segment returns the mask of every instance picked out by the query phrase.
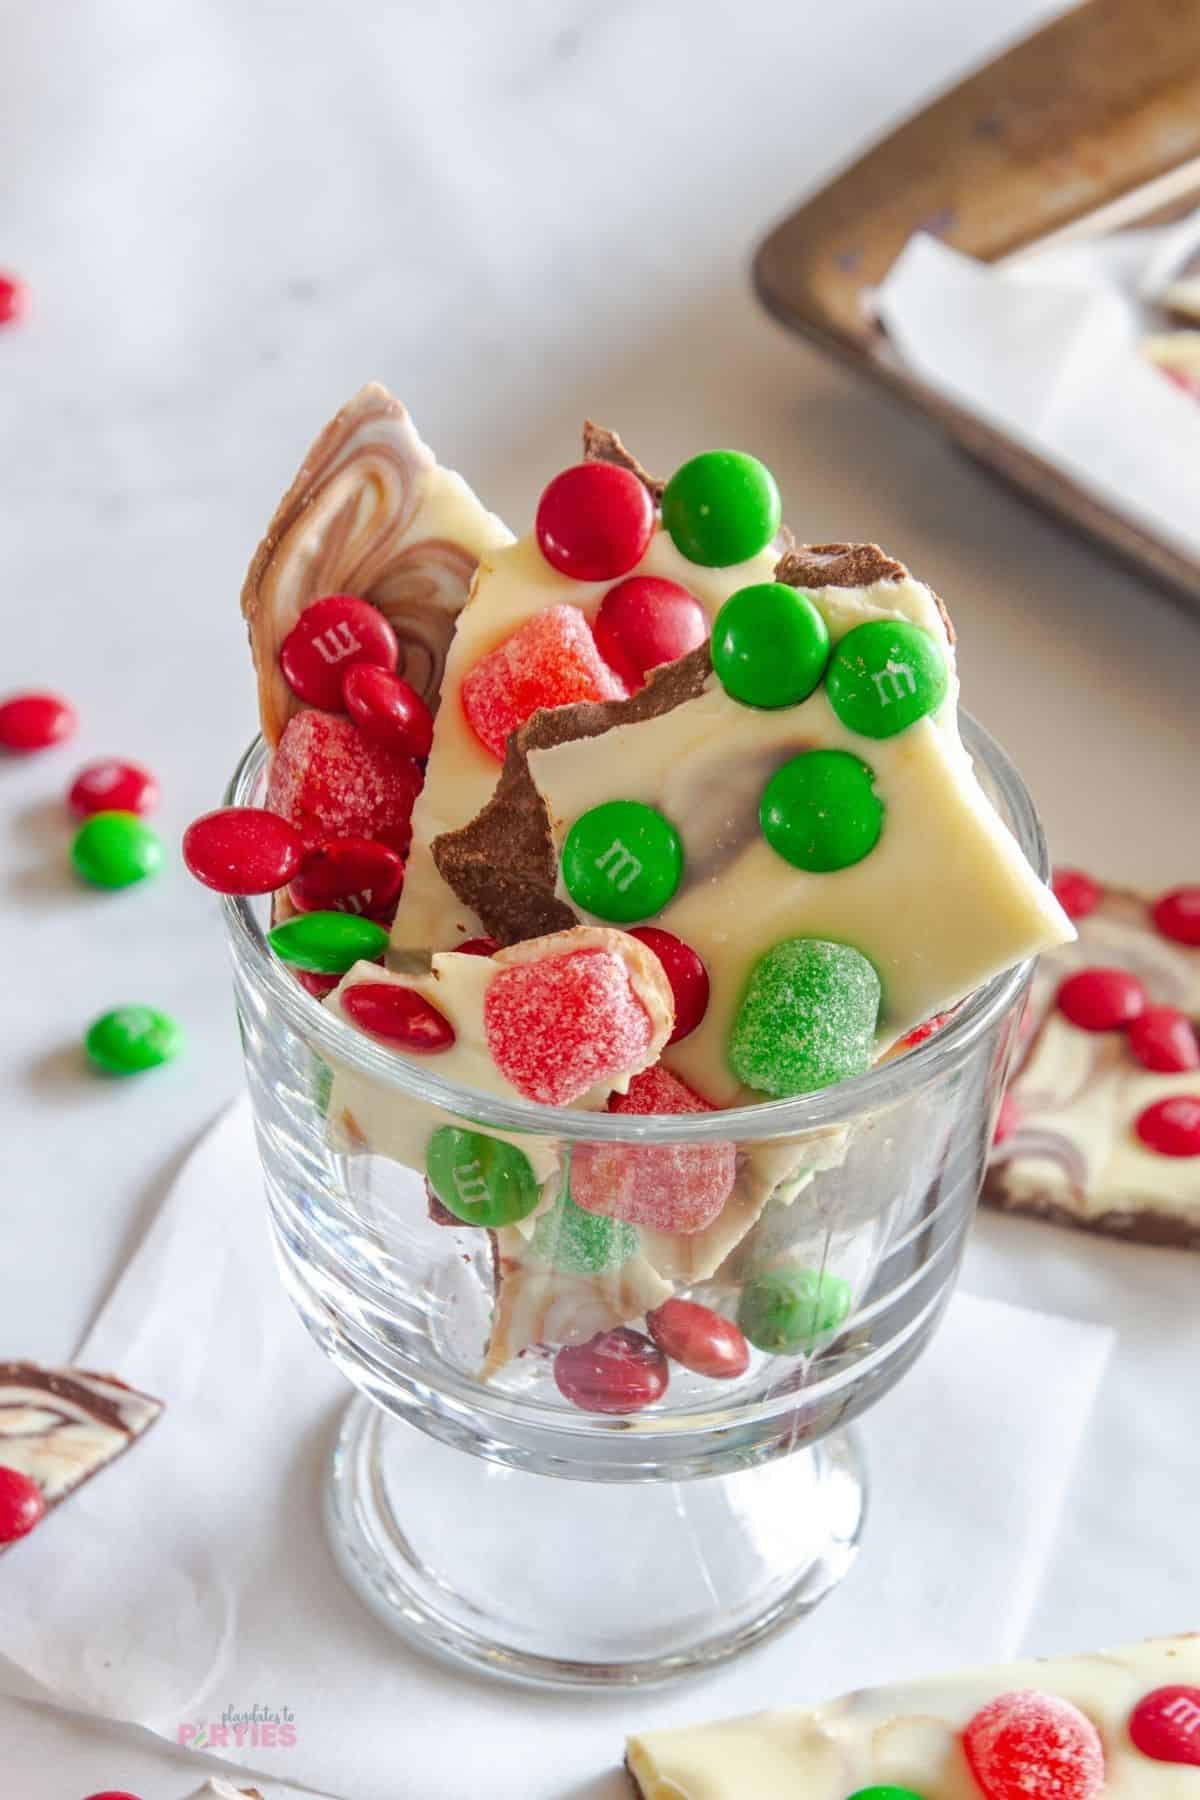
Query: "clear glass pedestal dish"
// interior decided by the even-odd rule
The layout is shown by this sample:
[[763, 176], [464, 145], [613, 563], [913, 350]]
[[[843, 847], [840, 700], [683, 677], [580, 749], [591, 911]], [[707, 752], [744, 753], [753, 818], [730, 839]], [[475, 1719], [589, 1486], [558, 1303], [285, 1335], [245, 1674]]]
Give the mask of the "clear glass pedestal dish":
[[[403, 1061], [324, 1010], [269, 952], [267, 903], [229, 899], [225, 906], [249, 1085], [279, 1266], [307, 1330], [356, 1387], [327, 1473], [326, 1510], [332, 1549], [346, 1577], [379, 1616], [428, 1652], [512, 1679], [557, 1686], [649, 1683], [710, 1666], [813, 1607], [852, 1564], [864, 1517], [866, 1482], [851, 1423], [901, 1378], [927, 1343], [952, 1292], [1032, 967], [1014, 968], [975, 991], [924, 1041], [856, 1079], [810, 1096], [721, 1112], [652, 1118], [508, 1103], [438, 1078], [435, 1062]], [[571, 1154], [598, 1143], [634, 1159], [672, 1148], [698, 1158], [735, 1149], [738, 1182], [705, 1252], [688, 1250], [670, 1278], [675, 1291], [733, 1319], [748, 1288], [772, 1270], [802, 1270], [844, 1299], [832, 1310], [815, 1305], [806, 1341], [786, 1355], [754, 1350], [744, 1375], [719, 1382], [673, 1365], [664, 1398], [628, 1417], [581, 1411], [562, 1396], [552, 1375], [555, 1349], [617, 1322], [586, 1282], [558, 1294], [535, 1254], [511, 1260], [491, 1233], [431, 1216], [422, 1171], [387, 1151], [387, 1130], [363, 1131], [355, 1108], [376, 1121], [446, 1124], [517, 1140], [553, 1196], [568, 1183]], [[1001, 750], [967, 718], [962, 733], [984, 785], [1036, 869], [1046, 876], [1045, 848], [1030, 798]], [[241, 764], [227, 798], [234, 805], [261, 801], [267, 752], [256, 743]], [[620, 1276], [624, 1318], [636, 1328], [640, 1259]], [[487, 1354], [502, 1337], [512, 1355]]]

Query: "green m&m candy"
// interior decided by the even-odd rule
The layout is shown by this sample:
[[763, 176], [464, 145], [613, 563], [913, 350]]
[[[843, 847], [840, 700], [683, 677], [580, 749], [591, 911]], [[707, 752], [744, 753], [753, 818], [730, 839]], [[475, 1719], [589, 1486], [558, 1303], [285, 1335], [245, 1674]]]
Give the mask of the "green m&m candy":
[[86, 1054], [92, 1062], [109, 1073], [119, 1075], [139, 1073], [164, 1064], [178, 1055], [183, 1046], [183, 1035], [178, 1024], [168, 1015], [145, 1005], [130, 1005], [114, 1009], [98, 1017], [89, 1028], [84, 1039]]
[[858, 1790], [847, 1800], [925, 1800], [925, 1797], [908, 1788], [889, 1784], [872, 1786]]
[[662, 521], [677, 548], [690, 561], [708, 567], [726, 567], [748, 560], [768, 545], [780, 527], [781, 501], [773, 475], [759, 460], [743, 452], [717, 449], [692, 458], [671, 476], [662, 498]]
[[452, 1127], [440, 1127], [433, 1133], [426, 1152], [426, 1172], [432, 1190], [448, 1211], [469, 1225], [497, 1229], [526, 1218], [536, 1207], [541, 1192], [528, 1158], [517, 1147], [483, 1133]]
[[562, 879], [573, 902], [594, 916], [618, 924], [631, 923], [653, 916], [674, 896], [682, 877], [684, 860], [681, 840], [673, 825], [658, 810], [638, 801], [614, 800], [590, 809], [576, 820], [565, 839], [562, 855]]
[[87, 819], [75, 835], [71, 848], [71, 857], [77, 873], [92, 885], [108, 889], [119, 889], [133, 884], [157, 872], [163, 859], [163, 845], [157, 834], [134, 813], [114, 810], [98, 812]]
[[714, 670], [726, 691], [736, 700], [753, 707], [773, 709], [793, 705], [807, 698], [819, 683], [830, 653], [829, 631], [822, 615], [807, 594], [776, 581], [742, 587], [720, 608], [713, 626], [711, 647]]
[[811, 750], [791, 759], [772, 775], [762, 793], [759, 812], [761, 829], [770, 846], [791, 865], [809, 872], [828, 872], [846, 868], [862, 860], [875, 847], [883, 828], [884, 808], [874, 789], [874, 771], [858, 757], [841, 750]]
[[753, 969], [731, 1031], [728, 1050], [731, 1069], [744, 1084], [779, 1098], [810, 1092], [865, 1072], [871, 1066], [881, 990], [878, 974], [866, 957], [848, 945], [816, 939], [794, 938], [779, 943], [761, 957]]
[[767, 1271], [743, 1289], [737, 1313], [737, 1324], [752, 1345], [768, 1353], [807, 1353], [843, 1323], [850, 1309], [851, 1291], [846, 1281], [828, 1271], [782, 1267]]
[[630, 1224], [581, 1210], [565, 1192], [554, 1207], [537, 1221], [532, 1238], [532, 1249], [555, 1268], [564, 1272], [584, 1275], [603, 1273], [620, 1267], [637, 1253], [640, 1241], [638, 1231]]
[[269, 942], [276, 955], [290, 966], [308, 972], [341, 975], [360, 960], [370, 961], [381, 955], [388, 945], [389, 935], [385, 927], [358, 915], [336, 911], [317, 911], [293, 917], [269, 932]]
[[948, 687], [948, 668], [941, 649], [928, 631], [905, 621], [875, 620], [852, 629], [836, 644], [826, 675], [827, 696], [839, 720], [849, 729], [867, 737], [886, 738], [902, 732], [939, 706]]

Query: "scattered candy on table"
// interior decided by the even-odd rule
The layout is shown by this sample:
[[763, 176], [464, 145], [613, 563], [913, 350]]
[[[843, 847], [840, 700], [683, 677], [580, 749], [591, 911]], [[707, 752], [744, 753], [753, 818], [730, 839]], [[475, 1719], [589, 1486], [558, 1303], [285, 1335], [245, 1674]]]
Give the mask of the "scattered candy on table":
[[622, 698], [626, 690], [621, 680], [600, 653], [585, 615], [575, 607], [563, 603], [538, 614], [476, 664], [463, 679], [461, 697], [463, 711], [477, 738], [498, 759], [503, 759], [509, 735], [527, 722], [536, 711], [578, 702]]
[[159, 794], [158, 782], [152, 773], [135, 762], [113, 758], [104, 758], [85, 765], [76, 775], [69, 789], [67, 800], [69, 809], [76, 818], [83, 819], [101, 811], [118, 810], [143, 816], [153, 811], [158, 804]]
[[30, 300], [28, 286], [15, 275], [0, 272], [0, 327], [18, 323], [27, 316]]
[[1069, 868], [1055, 868], [1052, 883], [1054, 893], [1070, 918], [1077, 921], [1086, 917], [1096, 909], [1101, 899], [1101, 888], [1086, 872]]
[[1177, 1008], [1169, 1006], [1148, 1006], [1142, 1013], [1131, 1021], [1127, 1028], [1127, 1040], [1131, 1053], [1142, 1066], [1152, 1071], [1163, 1073], [1181, 1072], [1200, 1068], [1200, 1044], [1191, 1020]]
[[88, 1029], [85, 1038], [85, 1050], [90, 1060], [108, 1073], [119, 1075], [140, 1073], [162, 1065], [179, 1055], [184, 1046], [183, 1034], [177, 1022], [166, 1013], [145, 1005], [127, 1005], [110, 1010], [97, 1018]]
[[497, 1230], [528, 1217], [540, 1200], [540, 1189], [528, 1158], [515, 1146], [481, 1132], [443, 1126], [433, 1132], [426, 1154], [426, 1176], [433, 1195], [456, 1222]]
[[750, 1359], [749, 1346], [743, 1333], [735, 1324], [698, 1302], [675, 1296], [647, 1314], [647, 1331], [666, 1356], [692, 1372], [713, 1379], [735, 1379], [746, 1372]]
[[13, 695], [0, 703], [0, 749], [16, 754], [27, 754], [58, 745], [73, 736], [79, 724], [75, 709], [63, 698], [52, 693], [39, 691]]
[[832, 1272], [781, 1266], [763, 1273], [743, 1288], [738, 1307], [737, 1324], [753, 1346], [771, 1354], [810, 1354], [818, 1344], [841, 1326], [849, 1313], [852, 1298], [848, 1283]]
[[565, 1399], [581, 1409], [612, 1415], [634, 1414], [661, 1399], [668, 1388], [669, 1374], [666, 1357], [653, 1341], [636, 1330], [621, 1327], [598, 1334], [583, 1345], [561, 1347], [554, 1358], [553, 1371], [555, 1382]]
[[385, 928], [371, 920], [339, 911], [323, 911], [299, 915], [273, 928], [269, 934], [270, 945], [280, 960], [299, 970], [315, 974], [342, 975], [358, 961], [371, 961], [383, 954], [388, 945], [388, 934]]
[[10, 1544], [25, 1536], [36, 1527], [45, 1514], [45, 1503], [38, 1485], [27, 1475], [16, 1469], [0, 1465], [0, 1547]]
[[157, 834], [134, 813], [114, 810], [94, 813], [81, 825], [72, 842], [71, 857], [77, 873], [91, 885], [107, 889], [119, 889], [132, 885], [157, 873], [163, 860], [163, 845]]
[[182, 839], [183, 860], [190, 873], [204, 885], [222, 894], [248, 896], [277, 892], [299, 873], [305, 857], [305, 843], [298, 830], [276, 812], [254, 807], [227, 807], [205, 814], [188, 827]]
[[562, 471], [546, 487], [537, 506], [535, 532], [542, 554], [555, 570], [582, 582], [611, 580], [628, 574], [644, 554], [654, 528], [654, 506], [644, 485], [633, 473], [608, 463], [586, 462]]

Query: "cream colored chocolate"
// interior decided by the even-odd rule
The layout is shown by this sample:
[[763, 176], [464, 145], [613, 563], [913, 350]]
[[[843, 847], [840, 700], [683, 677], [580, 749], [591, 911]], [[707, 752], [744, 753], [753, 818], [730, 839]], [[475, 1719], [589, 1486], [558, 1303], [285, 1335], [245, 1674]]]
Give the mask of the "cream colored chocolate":
[[1147, 898], [1129, 890], [1107, 889], [1098, 908], [1079, 922], [1079, 940], [1045, 958], [1035, 977], [1021, 1058], [1010, 1092], [1015, 1124], [993, 1151], [984, 1195], [997, 1206], [1039, 1213], [1133, 1238], [1200, 1247], [1200, 1158], [1162, 1156], [1141, 1142], [1132, 1126], [1144, 1107], [1175, 1095], [1200, 1095], [1200, 1071], [1159, 1075], [1138, 1064], [1121, 1033], [1087, 1033], [1070, 1024], [1055, 1007], [1056, 990], [1066, 976], [1089, 965], [1126, 968], [1142, 981], [1151, 1004], [1171, 1006], [1200, 1021], [1200, 951], [1161, 936], [1153, 927]]
[[[904, 573], [857, 589], [808, 589], [836, 641], [855, 625], [877, 618], [906, 618], [934, 635], [951, 670], [948, 692], [938, 712], [890, 739], [869, 739], [849, 731], [834, 714], [823, 685], [799, 706], [770, 711], [740, 705], [711, 676], [701, 695], [654, 719], [529, 754], [529, 769], [547, 807], [557, 847], [579, 815], [613, 797], [647, 802], [674, 822], [684, 845], [685, 873], [679, 892], [653, 921], [683, 938], [706, 961], [711, 981], [710, 1007], [699, 1029], [666, 1053], [666, 1064], [707, 1099], [725, 1107], [747, 1097], [726, 1061], [728, 1034], [752, 966], [772, 945], [792, 937], [830, 938], [859, 948], [879, 970], [885, 998], [877, 1043], [881, 1052], [912, 1026], [961, 998], [989, 976], [1071, 937], [1070, 923], [984, 795], [958, 734], [953, 653], [942, 613], [929, 590]], [[880, 843], [861, 862], [830, 874], [809, 874], [790, 866], [764, 840], [758, 825], [758, 799], [768, 778], [789, 756], [818, 747], [848, 750], [871, 765], [886, 812]]]
[[509, 1227], [495, 1233], [496, 1292], [491, 1334], [481, 1377], [487, 1380], [528, 1347], [538, 1342], [556, 1346], [583, 1343], [597, 1333], [638, 1319], [671, 1296], [672, 1288], [640, 1253], [616, 1269], [600, 1274], [575, 1274], [555, 1269], [533, 1250], [527, 1233], [532, 1221], [522, 1221], [525, 1228]]
[[1119, 1651], [969, 1670], [939, 1678], [866, 1689], [812, 1709], [791, 1708], [712, 1724], [639, 1734], [628, 1741], [628, 1767], [643, 1800], [843, 1800], [863, 1787], [892, 1785], [910, 1788], [925, 1800], [982, 1800], [962, 1748], [961, 1733], [976, 1712], [1002, 1694], [1024, 1689], [1056, 1695], [1078, 1707], [1095, 1723], [1103, 1742], [1107, 1769], [1102, 1800], [1198, 1800], [1200, 1767], [1151, 1761], [1135, 1749], [1126, 1732], [1131, 1711], [1146, 1695], [1159, 1687], [1200, 1684], [1200, 1637], [1162, 1638]]
[[0, 1362], [0, 1467], [14, 1470], [35, 1482], [48, 1508], [55, 1505], [124, 1452], [152, 1425], [163, 1409], [162, 1403], [110, 1377], [72, 1368], [46, 1368], [31, 1362]]
[[1140, 347], [1142, 355], [1164, 369], [1195, 379], [1200, 379], [1200, 330], [1178, 330], [1173, 332], [1152, 335], [1142, 340]]
[[1157, 304], [1167, 311], [1185, 317], [1200, 320], [1200, 277], [1193, 275], [1180, 278], [1170, 283], [1157, 297]]
[[[512, 946], [490, 958], [452, 952], [436, 954], [428, 971], [397, 975], [364, 962], [357, 963], [323, 1004], [354, 1028], [340, 1001], [353, 986], [379, 983], [413, 990], [429, 999], [453, 1026], [456, 1036], [450, 1049], [431, 1058], [386, 1045], [387, 1053], [464, 1087], [511, 1102], [524, 1103], [524, 1097], [499, 1070], [487, 1048], [483, 1023], [484, 996], [501, 969], [588, 950], [601, 950], [620, 958], [652, 1025], [652, 1038], [643, 1057], [613, 1079], [599, 1082], [572, 1105], [580, 1110], [602, 1111], [611, 1093], [625, 1091], [634, 1075], [657, 1061], [673, 1025], [673, 999], [660, 962], [635, 938], [610, 928], [582, 927]], [[408, 1097], [343, 1066], [335, 1064], [328, 1115], [334, 1142], [340, 1133], [357, 1149], [365, 1148], [423, 1172], [430, 1133], [440, 1125], [469, 1126], [469, 1121]], [[550, 1184], [541, 1211], [556, 1198], [560, 1151], [554, 1137], [504, 1131], [487, 1126], [488, 1134], [518, 1145], [529, 1158], [539, 1183]]]
[[307, 604], [328, 594], [349, 593], [368, 600], [388, 618], [400, 641], [399, 673], [436, 705], [447, 650], [480, 556], [512, 541], [506, 526], [485, 509], [460, 476], [440, 466], [418, 434], [405, 408], [376, 382], [361, 389], [317, 438], [274, 516], [247, 574], [241, 597], [258, 677], [261, 726], [269, 745], [275, 746], [290, 716], [304, 704], [290, 690], [279, 668], [279, 648]]
[[[434, 838], [468, 824], [492, 796], [501, 764], [479, 741], [463, 714], [460, 695], [463, 678], [483, 658], [537, 614], [554, 605], [571, 603], [593, 619], [612, 582], [575, 582], [550, 567], [531, 534], [520, 541], [483, 554], [469, 603], [460, 616], [446, 663], [442, 689], [444, 703], [438, 715], [425, 785], [414, 809], [412, 846], [407, 864], [405, 885], [392, 933], [392, 959], [453, 945], [481, 932], [477, 916], [456, 898], [435, 867], [429, 850]], [[671, 579], [690, 590], [712, 617], [726, 599], [741, 586], [771, 579], [779, 553], [770, 547], [746, 563], [723, 569], [705, 569], [684, 559], [661, 526], [657, 526], [645, 555], [632, 573]]]
[[256, 1788], [238, 1788], [223, 1780], [213, 1778], [190, 1796], [190, 1800], [264, 1800], [261, 1792]]

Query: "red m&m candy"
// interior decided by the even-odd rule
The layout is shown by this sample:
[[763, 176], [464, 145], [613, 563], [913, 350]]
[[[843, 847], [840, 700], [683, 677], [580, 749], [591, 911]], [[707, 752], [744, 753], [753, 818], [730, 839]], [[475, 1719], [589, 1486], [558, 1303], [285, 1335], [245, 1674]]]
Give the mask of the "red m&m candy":
[[321, 1001], [338, 986], [342, 978], [339, 974], [327, 974], [293, 968], [289, 971], [309, 994]]
[[140, 1797], [126, 1791], [108, 1790], [86, 1797], [86, 1800], [140, 1800]]
[[647, 1328], [654, 1341], [667, 1356], [693, 1372], [714, 1379], [732, 1379], [744, 1374], [749, 1364], [749, 1345], [737, 1325], [699, 1303], [674, 1297], [646, 1315]]
[[595, 640], [601, 653], [632, 692], [643, 686], [649, 672], [698, 648], [709, 636], [708, 619], [699, 601], [681, 585], [663, 578], [635, 575], [617, 584], [605, 595], [595, 621]]
[[389, 1043], [420, 1054], [435, 1054], [450, 1050], [457, 1036], [449, 1020], [430, 1001], [413, 989], [388, 983], [360, 983], [347, 989], [341, 997], [341, 1005], [347, 1016], [362, 1030]]
[[666, 1358], [656, 1344], [637, 1330], [622, 1327], [597, 1334], [585, 1344], [560, 1348], [552, 1365], [555, 1382], [563, 1396], [578, 1408], [607, 1414], [622, 1415], [634, 1413], [659, 1400], [667, 1390], [669, 1374]]
[[1176, 1008], [1168, 1006], [1150, 1006], [1128, 1026], [1128, 1039], [1130, 1050], [1140, 1064], [1150, 1070], [1164, 1073], [1183, 1072], [1200, 1067], [1200, 1049], [1195, 1030], [1189, 1018]]
[[425, 701], [407, 681], [386, 669], [363, 662], [353, 665], [346, 673], [342, 690], [345, 708], [367, 740], [422, 762], [428, 758], [432, 744], [433, 715]]
[[646, 552], [654, 529], [654, 504], [644, 484], [628, 470], [602, 462], [589, 462], [564, 470], [550, 482], [539, 501], [534, 528], [543, 557], [558, 571], [579, 581], [604, 581], [628, 574]]
[[86, 818], [99, 811], [118, 810], [143, 816], [154, 810], [160, 796], [157, 780], [148, 770], [133, 762], [106, 757], [87, 765], [78, 772], [68, 792], [68, 807], [77, 818]]
[[0, 272], [0, 326], [17, 323], [27, 315], [29, 303], [29, 290], [25, 283], [15, 276]]
[[1100, 903], [1101, 890], [1098, 884], [1084, 872], [1068, 868], [1054, 870], [1052, 881], [1053, 891], [1063, 909], [1072, 920], [1079, 920], [1093, 912]]
[[12, 753], [23, 754], [51, 747], [64, 741], [75, 733], [78, 721], [73, 707], [63, 698], [52, 693], [38, 691], [15, 695], [0, 704], [0, 748]]
[[46, 1509], [41, 1492], [31, 1478], [15, 1469], [0, 1465], [0, 1545], [9, 1544], [28, 1534], [41, 1521]]
[[1173, 890], [1162, 896], [1155, 904], [1152, 910], [1153, 921], [1159, 933], [1173, 940], [1192, 947], [1200, 946], [1200, 886], [1185, 886]]
[[295, 694], [311, 706], [333, 712], [342, 706], [343, 682], [350, 667], [363, 663], [394, 671], [399, 656], [398, 643], [392, 627], [378, 610], [358, 596], [339, 594], [318, 599], [305, 608], [280, 647], [279, 660], [284, 677]]
[[1146, 1757], [1163, 1763], [1195, 1766], [1200, 1765], [1200, 1688], [1176, 1685], [1159, 1688], [1145, 1696], [1131, 1714], [1128, 1729], [1133, 1744]]
[[480, 957], [492, 957], [500, 947], [499, 942], [495, 939], [488, 936], [477, 936], [461, 943], [456, 948], [457, 954], [465, 954]]
[[673, 934], [657, 927], [643, 926], [632, 929], [630, 933], [656, 955], [663, 967], [674, 997], [675, 1023], [667, 1045], [678, 1043], [696, 1029], [704, 1017], [709, 1003], [710, 985], [707, 969], [697, 952]]
[[1101, 1793], [1105, 1780], [1105, 1761], [1102, 1742], [1094, 1723], [1079, 1709], [1061, 1697], [1034, 1691], [1017, 1691], [997, 1697], [972, 1717], [964, 1731], [963, 1744], [968, 1762], [986, 1800], [1093, 1800]]
[[1099, 1032], [1125, 1028], [1146, 1009], [1146, 993], [1140, 981], [1127, 971], [1118, 968], [1096, 967], [1083, 970], [1063, 981], [1057, 992], [1056, 1004], [1065, 1017], [1080, 1029]]
[[277, 891], [299, 872], [305, 851], [301, 834], [276, 812], [258, 808], [230, 807], [206, 814], [189, 826], [183, 837], [182, 848], [185, 865], [196, 879], [221, 894], [252, 895]]
[[624, 698], [625, 690], [617, 676], [600, 655], [585, 616], [576, 606], [560, 604], [542, 611], [482, 659], [467, 674], [461, 685], [461, 702], [468, 722], [480, 742], [500, 760], [504, 757], [508, 737], [538, 710], [580, 702]]
[[268, 785], [267, 806], [294, 824], [309, 848], [318, 848], [333, 839], [352, 837], [382, 842], [403, 855], [411, 838], [411, 814], [424, 777], [411, 759], [367, 742], [351, 720], [314, 710], [292, 716], [275, 751]]
[[1177, 1157], [1200, 1157], [1200, 1093], [1193, 1095], [1174, 1096], [1152, 1104], [1144, 1109], [1135, 1122], [1135, 1133], [1147, 1147], [1162, 1155]]
[[289, 889], [290, 900], [300, 912], [330, 910], [351, 912], [386, 922], [391, 920], [403, 886], [404, 864], [398, 853], [387, 846], [364, 838], [351, 837], [331, 840], [320, 849], [309, 853]]

